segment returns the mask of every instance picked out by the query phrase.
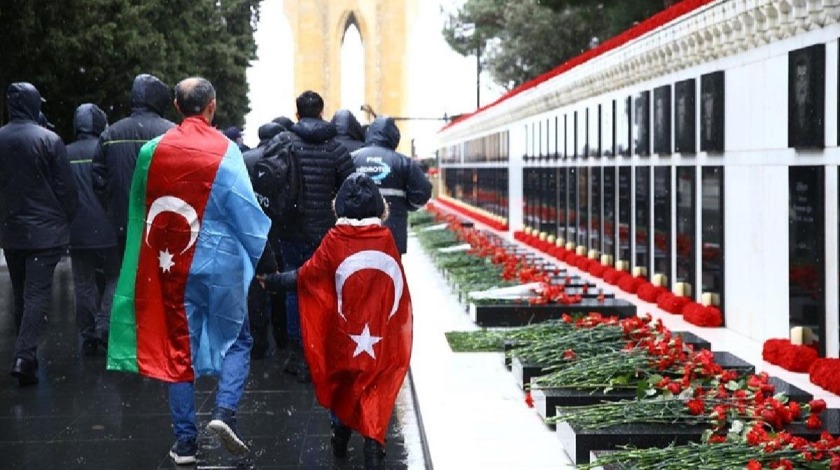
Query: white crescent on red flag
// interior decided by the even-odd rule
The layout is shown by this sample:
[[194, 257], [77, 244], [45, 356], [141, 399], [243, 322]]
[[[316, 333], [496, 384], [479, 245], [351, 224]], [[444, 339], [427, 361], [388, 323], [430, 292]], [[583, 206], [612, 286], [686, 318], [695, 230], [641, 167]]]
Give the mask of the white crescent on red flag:
[[298, 296], [304, 349], [319, 402], [334, 412], [343, 423], [363, 435], [383, 442], [396, 398], [409, 367], [412, 343], [412, 318], [411, 301], [398, 251], [390, 230], [378, 224], [360, 226], [338, 225], [330, 230], [312, 257], [300, 270], [298, 276]]

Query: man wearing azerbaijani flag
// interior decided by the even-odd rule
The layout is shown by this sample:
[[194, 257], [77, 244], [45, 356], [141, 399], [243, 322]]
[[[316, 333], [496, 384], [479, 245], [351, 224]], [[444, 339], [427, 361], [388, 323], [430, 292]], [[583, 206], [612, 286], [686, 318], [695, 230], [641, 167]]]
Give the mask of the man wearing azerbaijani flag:
[[215, 90], [207, 79], [192, 76], [176, 85], [175, 106], [184, 117], [182, 124], [141, 147], [130, 193], [126, 250], [113, 305], [108, 353], [108, 369], [134, 372], [170, 383], [169, 402], [176, 441], [169, 453], [177, 465], [195, 463], [197, 433], [194, 394], [195, 375], [219, 375], [216, 406], [207, 429], [218, 434], [227, 450], [243, 456], [249, 449], [237, 433], [235, 415], [249, 371], [249, 356], [252, 342], [246, 317], [246, 292], [266, 243], [270, 223], [257, 202], [238, 146], [210, 125], [216, 108]]

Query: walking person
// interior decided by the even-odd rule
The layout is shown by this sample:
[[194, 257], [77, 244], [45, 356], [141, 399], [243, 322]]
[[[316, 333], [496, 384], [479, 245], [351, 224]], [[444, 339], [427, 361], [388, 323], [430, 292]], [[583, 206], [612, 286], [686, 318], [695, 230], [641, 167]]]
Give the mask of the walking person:
[[101, 135], [92, 164], [94, 189], [100, 202], [106, 210], [116, 235], [119, 255], [122, 258], [125, 247], [129, 191], [139, 150], [148, 141], [161, 135], [176, 124], [162, 117], [172, 104], [172, 92], [169, 86], [153, 75], [141, 74], [134, 78], [131, 93], [131, 115], [114, 123]]
[[[305, 91], [296, 98], [297, 121], [290, 130], [298, 137], [291, 143], [293, 152], [299, 163], [302, 182], [301, 204], [294, 215], [276, 221], [284, 271], [298, 268], [311, 257], [325, 235], [335, 223], [336, 217], [331, 204], [341, 184], [354, 170], [352, 161], [346, 148], [336, 140], [336, 127], [323, 119], [324, 102], [320, 95], [313, 91]], [[302, 352], [297, 293], [293, 290], [286, 294], [287, 329], [291, 355], [284, 366], [284, 371], [297, 376], [299, 381], [306, 382], [310, 380], [308, 368]]]
[[[268, 336], [270, 328], [277, 350], [285, 349], [287, 342], [287, 332], [285, 291], [274, 293], [267, 293], [254, 279], [251, 284], [248, 293], [248, 314], [251, 331], [254, 342], [251, 353], [251, 359], [262, 359], [268, 354], [270, 345]], [[257, 147], [243, 153], [243, 159], [253, 182], [253, 173], [256, 162], [262, 158], [265, 150], [271, 140], [278, 134], [282, 132], [288, 132], [284, 126], [275, 122], [270, 122], [260, 126], [258, 130], [260, 141]], [[283, 267], [282, 255], [277, 240], [275, 224], [272, 223], [272, 228], [269, 233], [269, 239], [276, 265]], [[269, 199], [257, 193], [257, 199], [264, 211], [269, 211], [268, 203]], [[266, 214], [271, 218], [270, 212]]]
[[350, 110], [344, 109], [339, 109], [333, 116], [331, 122], [336, 128], [337, 134], [336, 139], [351, 153], [360, 148], [364, 145], [365, 135], [363, 128], [355, 116]]
[[223, 133], [226, 137], [235, 142], [242, 153], [252, 149], [243, 143], [244, 142], [241, 130], [237, 126], [232, 126], [225, 129]]
[[215, 404], [208, 430], [218, 435], [227, 450], [241, 456], [250, 450], [237, 431], [236, 414], [249, 372], [252, 341], [246, 317], [246, 293], [264, 249], [270, 222], [257, 204], [239, 148], [211, 125], [216, 109], [216, 93], [210, 81], [194, 76], [180, 82], [175, 89], [175, 106], [184, 118], [180, 125], [141, 147], [132, 186], [129, 210], [128, 243], [114, 301], [107, 365], [109, 369], [131, 371], [170, 383], [169, 404], [176, 441], [169, 454], [176, 464], [194, 464], [198, 447], [194, 385], [196, 375], [219, 375]]
[[[104, 210], [94, 194], [92, 179], [92, 158], [96, 150], [99, 137], [108, 125], [106, 113], [94, 104], [84, 103], [77, 108], [74, 115], [75, 141], [67, 146], [67, 154], [73, 173], [79, 197], [78, 211], [70, 227], [70, 249], [74, 286], [77, 325], [82, 341], [82, 353], [87, 356], [96, 355], [100, 347], [107, 348], [110, 315], [113, 297], [119, 272], [120, 260], [115, 233]], [[105, 280], [101, 285], [97, 280], [97, 271], [101, 272]]]
[[366, 174], [376, 183], [389, 205], [389, 217], [384, 223], [392, 232], [400, 253], [405, 254], [407, 250], [407, 227], [408, 212], [416, 210], [424, 206], [431, 197], [432, 185], [417, 162], [396, 151], [401, 135], [393, 118], [385, 116], [376, 117], [367, 130], [364, 147], [354, 152], [352, 156], [356, 171]]
[[381, 224], [387, 217], [387, 206], [371, 178], [362, 174], [353, 174], [344, 181], [335, 200], [335, 211], [339, 218], [310, 259], [298, 270], [257, 277], [269, 291], [285, 288], [297, 289], [300, 301], [301, 325], [306, 353], [317, 398], [322, 405], [330, 410], [332, 454], [340, 460], [346, 456], [352, 429], [363, 435], [365, 470], [383, 469], [385, 456], [383, 445], [396, 398], [409, 368], [413, 338], [411, 301], [399, 253], [389, 230]]
[[17, 332], [14, 357], [10, 374], [17, 379], [20, 387], [38, 383], [38, 367], [37, 349], [45, 323], [51, 299], [53, 273], [69, 242], [69, 225], [76, 213], [78, 197], [65, 146], [60, 137], [38, 123], [41, 104], [41, 94], [31, 83], [17, 82], [7, 86], [6, 101], [9, 123], [0, 128], [0, 245], [4, 251], [13, 290], [15, 324]]

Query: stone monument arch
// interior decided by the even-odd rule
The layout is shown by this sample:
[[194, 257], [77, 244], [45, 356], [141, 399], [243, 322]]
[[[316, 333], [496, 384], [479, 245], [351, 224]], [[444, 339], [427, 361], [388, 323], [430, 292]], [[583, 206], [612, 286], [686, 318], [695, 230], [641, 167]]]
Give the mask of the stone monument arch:
[[[308, 89], [317, 91], [324, 97], [325, 105], [324, 117], [328, 119], [341, 106], [341, 73], [365, 73], [364, 100], [378, 115], [405, 116], [408, 99], [406, 94], [407, 78], [407, 51], [409, 22], [417, 8], [417, 0], [284, 0], [285, 14], [291, 26], [294, 45], [294, 95]], [[365, 59], [364, 70], [341, 70], [341, 47], [346, 31], [352, 25], [357, 28], [361, 36]], [[404, 138], [399, 149], [404, 152], [411, 144]], [[360, 110], [353, 110], [358, 116]]]

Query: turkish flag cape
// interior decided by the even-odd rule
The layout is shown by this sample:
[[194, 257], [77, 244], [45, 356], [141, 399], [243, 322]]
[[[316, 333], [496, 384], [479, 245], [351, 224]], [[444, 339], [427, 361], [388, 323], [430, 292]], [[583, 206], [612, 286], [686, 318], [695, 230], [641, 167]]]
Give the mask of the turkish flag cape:
[[321, 404], [335, 413], [343, 424], [383, 444], [396, 398], [409, 367], [412, 344], [412, 313], [410, 297], [398, 250], [389, 229], [378, 224], [356, 226], [339, 223], [329, 231], [312, 257], [301, 268], [298, 275], [298, 296], [303, 344], [317, 398]]

